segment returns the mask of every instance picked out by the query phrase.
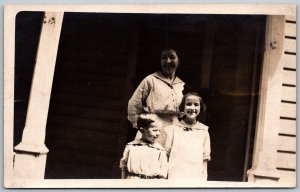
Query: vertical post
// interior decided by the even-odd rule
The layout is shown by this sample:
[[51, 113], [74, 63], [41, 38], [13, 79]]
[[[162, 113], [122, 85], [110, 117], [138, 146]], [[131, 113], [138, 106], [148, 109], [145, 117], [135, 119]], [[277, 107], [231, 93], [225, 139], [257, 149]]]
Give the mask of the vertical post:
[[45, 139], [46, 125], [51, 92], [56, 59], [59, 40], [63, 17], [63, 12], [46, 12], [44, 18], [40, 38], [31, 88], [28, 106], [25, 126], [23, 131], [22, 142], [15, 147], [16, 155], [15, 153], [14, 172], [13, 171], [14, 177], [30, 179], [43, 179], [45, 170], [46, 158], [48, 150], [44, 143]]
[[252, 134], [252, 128], [254, 125], [255, 121], [253, 121], [253, 117], [255, 116], [255, 112], [254, 107], [256, 102], [256, 98], [257, 97], [252, 94], [257, 92], [258, 88], [257, 78], [259, 78], [260, 74], [259, 74], [257, 69], [259, 68], [258, 62], [258, 55], [260, 51], [260, 45], [259, 36], [260, 36], [259, 32], [261, 28], [261, 27], [256, 25], [255, 30], [256, 31], [255, 44], [254, 60], [252, 68], [251, 76], [250, 99], [249, 110], [247, 128], [247, 134], [245, 150], [245, 156], [243, 174], [243, 181], [247, 181], [247, 174], [248, 164], [250, 160], [249, 156]]
[[283, 54], [284, 30], [284, 16], [268, 16], [266, 30], [266, 43], [262, 73], [262, 78], [260, 88], [260, 95], [257, 127], [255, 139], [254, 153], [252, 167], [248, 172], [248, 181], [253, 182], [277, 182], [279, 178], [279, 174], [276, 169], [277, 141], [278, 134], [280, 123], [280, 109], [281, 95], [282, 73], [282, 62], [280, 62]]

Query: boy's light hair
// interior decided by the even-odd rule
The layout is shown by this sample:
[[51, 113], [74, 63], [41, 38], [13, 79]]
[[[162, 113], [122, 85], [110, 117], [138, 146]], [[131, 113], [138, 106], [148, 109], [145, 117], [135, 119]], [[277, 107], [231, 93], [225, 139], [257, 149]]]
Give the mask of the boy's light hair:
[[137, 124], [138, 129], [145, 129], [149, 128], [150, 124], [154, 122], [159, 121], [159, 119], [157, 115], [152, 113], [147, 113], [145, 114], [141, 114], [138, 119]]

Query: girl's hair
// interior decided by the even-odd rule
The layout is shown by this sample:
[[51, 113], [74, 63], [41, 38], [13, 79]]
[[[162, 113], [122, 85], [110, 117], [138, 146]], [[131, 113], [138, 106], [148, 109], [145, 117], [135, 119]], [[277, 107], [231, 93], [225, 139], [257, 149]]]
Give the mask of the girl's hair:
[[152, 123], [158, 120], [157, 116], [156, 114], [152, 114], [148, 113], [150, 114], [141, 114], [138, 119], [137, 121], [137, 125], [138, 129], [148, 129], [151, 123]]
[[200, 103], [200, 113], [204, 112], [205, 110], [206, 112], [206, 106], [203, 102], [201, 97], [200, 97], [199, 93], [198, 93], [195, 91], [190, 91], [192, 92], [188, 92], [184, 94], [179, 107], [179, 111], [183, 112], [184, 110], [185, 102], [187, 97], [192, 95], [195, 96], [199, 97]]
[[202, 91], [198, 90], [198, 91], [189, 86], [190, 85], [185, 84], [184, 87], [183, 92], [182, 90], [183, 97], [179, 107], [179, 109], [182, 113], [184, 111], [185, 101], [187, 97], [191, 95], [198, 96], [200, 101], [200, 115], [201, 113], [206, 111], [206, 106], [203, 101], [201, 96], [200, 96], [202, 92], [202, 95], [205, 95], [205, 91], [203, 89]]
[[162, 54], [164, 52], [172, 51], [176, 53], [177, 55], [177, 51], [174, 49], [170, 48], [166, 48], [162, 50], [161, 53]]

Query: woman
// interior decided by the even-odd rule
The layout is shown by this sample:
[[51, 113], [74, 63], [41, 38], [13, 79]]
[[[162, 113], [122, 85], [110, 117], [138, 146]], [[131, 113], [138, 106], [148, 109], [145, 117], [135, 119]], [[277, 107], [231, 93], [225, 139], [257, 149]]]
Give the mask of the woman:
[[[176, 70], [179, 64], [179, 59], [177, 54], [175, 50], [171, 49], [167, 49], [162, 51], [161, 56], [161, 71], [156, 72], [147, 76], [140, 84], [135, 91], [128, 104], [128, 119], [132, 124], [134, 128], [137, 128], [137, 120], [140, 114], [145, 113], [153, 113], [157, 114], [161, 122], [163, 127], [170, 125], [178, 121], [179, 111], [179, 107], [181, 100], [183, 96], [182, 93], [184, 82], [176, 76]], [[158, 141], [163, 147], [166, 136], [164, 130], [162, 129], [160, 137]], [[138, 138], [142, 135], [138, 132], [136, 137]]]

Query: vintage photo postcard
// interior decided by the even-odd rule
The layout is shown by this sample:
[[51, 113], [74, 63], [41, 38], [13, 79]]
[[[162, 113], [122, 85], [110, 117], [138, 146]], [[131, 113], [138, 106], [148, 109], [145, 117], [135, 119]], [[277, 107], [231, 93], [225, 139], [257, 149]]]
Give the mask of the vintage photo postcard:
[[296, 184], [296, 5], [290, 4], [160, 4], [84, 5], [5, 5], [4, 12], [4, 187], [9, 188], [251, 188], [276, 187], [293, 188]]

